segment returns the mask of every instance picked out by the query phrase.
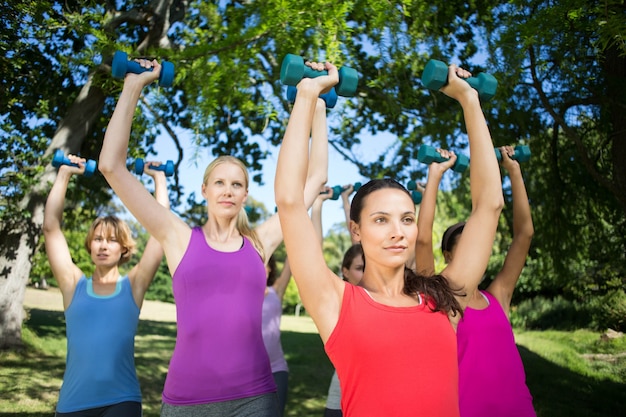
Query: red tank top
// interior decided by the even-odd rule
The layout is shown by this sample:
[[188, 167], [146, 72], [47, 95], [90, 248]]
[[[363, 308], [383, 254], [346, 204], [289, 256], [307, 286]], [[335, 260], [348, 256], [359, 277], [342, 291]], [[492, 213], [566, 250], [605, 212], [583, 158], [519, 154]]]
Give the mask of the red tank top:
[[402, 417], [406, 416], [459, 417], [458, 396], [458, 375], [456, 337], [447, 315], [440, 312], [434, 313], [424, 304], [412, 307], [392, 307], [375, 302], [363, 288], [346, 284], [339, 320], [325, 346], [325, 350], [337, 371], [341, 388], [341, 403], [344, 417], [387, 416]]

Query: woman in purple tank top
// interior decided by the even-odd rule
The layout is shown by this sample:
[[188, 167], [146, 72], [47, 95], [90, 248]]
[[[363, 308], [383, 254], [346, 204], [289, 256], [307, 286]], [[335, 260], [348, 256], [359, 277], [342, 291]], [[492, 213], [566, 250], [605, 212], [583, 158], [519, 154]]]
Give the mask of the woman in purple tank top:
[[[532, 403], [532, 397], [526, 384], [523, 366], [508, 318], [512, 296], [526, 260], [534, 231], [529, 203], [519, 163], [513, 159], [514, 150], [510, 145], [500, 148], [502, 166], [509, 174], [511, 184], [513, 205], [513, 239], [502, 268], [484, 291], [476, 289], [469, 296], [469, 303], [463, 319], [459, 323], [457, 335], [459, 370], [459, 397], [461, 417], [477, 417], [487, 415], [496, 415], [520, 417], [535, 417], [535, 412]], [[418, 225], [420, 232], [416, 252], [417, 270], [427, 273], [435, 270], [432, 246], [433, 226], [437, 192], [443, 173], [454, 165], [457, 156], [448, 151], [439, 150], [443, 157], [450, 159], [444, 162], [431, 164], [419, 214]], [[441, 248], [445, 261], [450, 262], [456, 253], [457, 243], [466, 223], [462, 222], [451, 226], [443, 234]]]
[[[233, 156], [222, 156], [210, 163], [205, 172], [201, 186], [202, 196], [206, 199], [208, 219], [202, 226], [192, 228], [176, 215], [160, 206], [125, 167], [133, 115], [143, 88], [159, 78], [161, 66], [156, 60], [142, 60], [136, 60], [142, 67], [153, 69], [139, 74], [126, 73], [122, 91], [106, 132], [98, 167], [117, 195], [136, 218], [162, 244], [173, 281], [173, 290], [177, 311], [177, 339], [163, 390], [161, 415], [276, 416], [278, 412], [276, 389], [262, 335], [262, 306], [266, 284], [265, 264], [283, 238], [277, 213], [254, 229], [249, 224], [244, 207], [248, 195], [249, 177], [245, 164]], [[310, 157], [316, 161], [308, 173], [305, 206], [310, 207], [327, 178], [327, 143], [325, 103], [320, 99], [315, 112], [316, 121], [306, 134], [311, 136]]]

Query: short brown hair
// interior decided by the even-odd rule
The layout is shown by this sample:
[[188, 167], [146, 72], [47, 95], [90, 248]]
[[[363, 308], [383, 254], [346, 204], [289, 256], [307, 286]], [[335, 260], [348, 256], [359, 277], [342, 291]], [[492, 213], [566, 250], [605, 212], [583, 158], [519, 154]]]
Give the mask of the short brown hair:
[[117, 266], [119, 266], [129, 261], [136, 250], [136, 242], [133, 238], [130, 228], [126, 222], [115, 216], [102, 216], [95, 219], [92, 223], [85, 239], [85, 246], [89, 254], [91, 255], [91, 243], [94, 238], [95, 232], [98, 226], [102, 226], [103, 231], [106, 232], [107, 236], [114, 236], [119, 244], [124, 249]]

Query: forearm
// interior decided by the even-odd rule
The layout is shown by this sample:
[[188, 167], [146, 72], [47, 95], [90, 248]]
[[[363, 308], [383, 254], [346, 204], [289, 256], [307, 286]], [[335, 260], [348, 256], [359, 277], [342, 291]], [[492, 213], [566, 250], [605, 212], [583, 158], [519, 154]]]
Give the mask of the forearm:
[[323, 202], [318, 199], [312, 204], [311, 213], [311, 220], [315, 230], [316, 236], [321, 243], [323, 240], [322, 213], [321, 215]]
[[289, 120], [279, 154], [277, 165], [275, 181], [275, 191], [276, 203], [279, 207], [299, 203], [304, 205], [304, 198], [303, 191], [308, 170], [309, 138], [317, 97], [315, 90], [299, 88], [290, 119]]
[[127, 152], [134, 112], [138, 102], [143, 86], [140, 84], [127, 80], [125, 84], [106, 131], [98, 165], [99, 169], [105, 176], [113, 174], [119, 169], [126, 169], [126, 164]]
[[62, 220], [65, 201], [65, 197], [71, 176], [72, 175], [61, 168], [58, 173], [54, 183], [49, 193], [44, 210], [44, 214], [43, 229], [44, 233], [54, 229], [60, 229]]
[[477, 93], [472, 89], [459, 100], [463, 109], [464, 117], [470, 145], [470, 175], [472, 202], [474, 207], [485, 204], [499, 212], [503, 204], [500, 173], [498, 164], [493, 147], [491, 136], [482, 111]]
[[529, 202], [521, 171], [518, 166], [517, 168], [509, 170], [509, 176], [511, 183], [513, 206], [513, 237], [524, 237], [530, 239], [534, 234], [534, 230]]
[[311, 142], [309, 162], [307, 173], [307, 178], [305, 188], [305, 205], [309, 208], [317, 198], [322, 187], [327, 182], [328, 164], [328, 141], [326, 117], [326, 109], [323, 100], [317, 98], [314, 113], [311, 130]]

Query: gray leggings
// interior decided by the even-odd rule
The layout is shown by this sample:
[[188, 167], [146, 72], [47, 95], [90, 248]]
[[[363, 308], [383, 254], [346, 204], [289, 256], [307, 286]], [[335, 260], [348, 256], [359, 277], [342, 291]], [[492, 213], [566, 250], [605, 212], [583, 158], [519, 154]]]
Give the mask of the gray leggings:
[[160, 417], [226, 417], [230, 416], [235, 417], [275, 417], [279, 416], [278, 402], [276, 393], [270, 393], [257, 396], [227, 401], [213, 403], [185, 406], [162, 403]]

